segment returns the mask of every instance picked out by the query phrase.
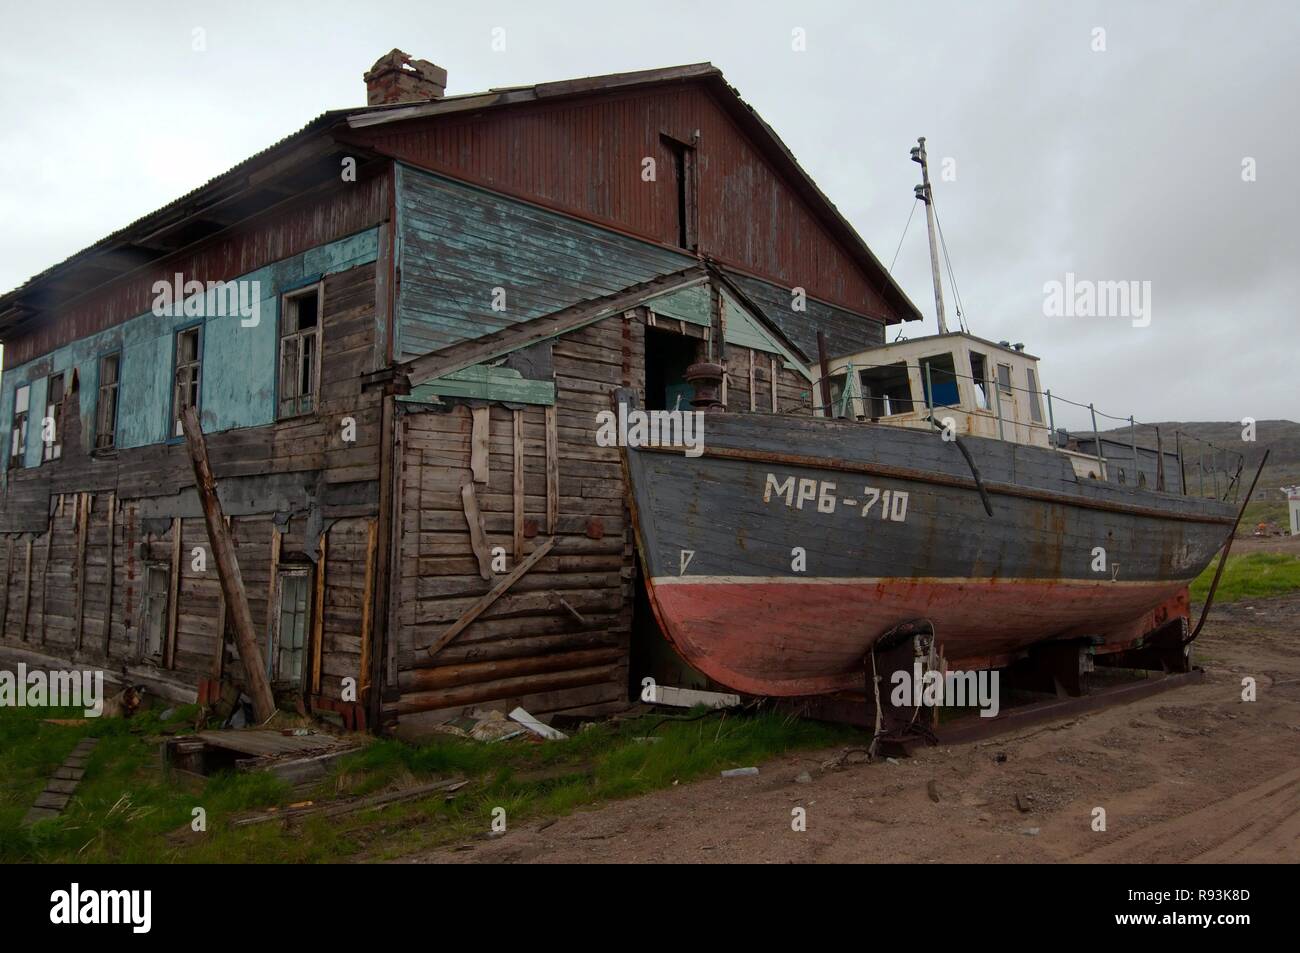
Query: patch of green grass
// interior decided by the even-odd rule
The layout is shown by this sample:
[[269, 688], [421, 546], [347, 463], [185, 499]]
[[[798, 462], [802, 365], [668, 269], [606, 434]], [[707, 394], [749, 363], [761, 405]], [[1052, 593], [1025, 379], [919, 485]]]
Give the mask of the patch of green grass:
[[[1230, 555], [1215, 597], [1216, 602], [1232, 602], [1247, 599], [1281, 595], [1300, 590], [1300, 556], [1281, 553], [1252, 553], [1236, 555]], [[1221, 557], [1217, 557], [1190, 586], [1190, 594], [1193, 601], [1204, 602]]]
[[[597, 724], [562, 741], [539, 743], [521, 739], [490, 744], [439, 735], [419, 745], [383, 738], [336, 762], [331, 774], [308, 792], [296, 791], [266, 773], [225, 773], [203, 780], [161, 771], [159, 732], [163, 726], [156, 714], [147, 711], [130, 720], [92, 720], [80, 725], [49, 725], [46, 717], [76, 717], [80, 712], [0, 708], [0, 862], [323, 862], [357, 857], [382, 859], [484, 834], [490, 830], [495, 809], [504, 808], [509, 826], [573, 810], [762, 761], [793, 749], [830, 746], [857, 736], [852, 731], [771, 713], [695, 712], [675, 717], [649, 716], [615, 725]], [[314, 803], [413, 786], [455, 775], [472, 782], [452, 796], [441, 793], [328, 818], [308, 817], [285, 829], [275, 822], [230, 829], [227, 822], [239, 813], [311, 799]], [[47, 779], [82, 737], [100, 738], [73, 799], [61, 816], [25, 829], [20, 822]], [[192, 832], [193, 809], [206, 811], [207, 832]], [[192, 723], [193, 712], [178, 711], [173, 721]]]

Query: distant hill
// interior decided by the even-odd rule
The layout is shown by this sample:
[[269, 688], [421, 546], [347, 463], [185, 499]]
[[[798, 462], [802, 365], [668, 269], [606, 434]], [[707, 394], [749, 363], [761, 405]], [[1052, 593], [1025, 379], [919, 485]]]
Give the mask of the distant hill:
[[[1212, 448], [1241, 454], [1244, 458], [1241, 480], [1244, 487], [1248, 486], [1266, 449], [1270, 451], [1269, 460], [1242, 524], [1241, 533], [1249, 536], [1260, 522], [1276, 524], [1284, 529], [1289, 526], [1286, 499], [1280, 487], [1300, 484], [1300, 423], [1288, 420], [1256, 420], [1254, 442], [1242, 441], [1243, 427], [1239, 421], [1217, 422], [1165, 422], [1138, 425], [1135, 429], [1139, 445], [1155, 447], [1157, 427], [1165, 450], [1172, 450], [1175, 444], [1175, 432], [1180, 433], [1189, 489], [1195, 490], [1198, 483], [1195, 467], [1200, 450], [1204, 447], [1208, 462]], [[1121, 427], [1107, 433], [1113, 437], [1128, 439], [1129, 427]]]

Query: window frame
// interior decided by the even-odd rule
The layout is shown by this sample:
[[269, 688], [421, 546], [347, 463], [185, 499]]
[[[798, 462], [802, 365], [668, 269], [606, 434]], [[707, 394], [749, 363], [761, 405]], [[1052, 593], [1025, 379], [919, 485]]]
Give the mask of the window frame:
[[1045, 423], [1041, 398], [1041, 394], [1038, 389], [1038, 383], [1036, 371], [1033, 366], [1026, 366], [1026, 377], [1030, 415], [1032, 423], [1040, 425]]
[[[26, 454], [30, 416], [31, 402], [31, 381], [15, 386], [13, 412], [11, 416], [10, 441], [8, 460], [8, 469], [22, 469], [26, 467]], [[18, 393], [26, 391], [27, 405], [22, 411], [18, 411]], [[16, 430], [20, 432], [17, 451], [14, 450], [14, 439]]]
[[[998, 372], [996, 376], [995, 384], [1002, 393], [1007, 395], [1014, 396], [1014, 386], [1013, 382], [1014, 372], [1013, 366], [1009, 363], [997, 362], [996, 367]], [[1001, 372], [1004, 368], [1007, 372], [1006, 377], [1006, 385], [1003, 384]]]
[[[171, 566], [165, 562], [155, 560], [144, 563], [144, 577], [141, 593], [137, 640], [137, 655], [140, 660], [157, 662], [161, 666], [165, 657], [172, 596]], [[162, 606], [160, 627], [158, 631], [158, 648], [156, 652], [150, 651], [148, 643], [149, 633], [150, 607], [161, 596]], [[149, 587], [154, 573], [161, 573], [165, 580], [165, 586], [160, 592], [156, 592]]]
[[[62, 418], [63, 405], [68, 393], [66, 372], [58, 372], [49, 375], [46, 379], [45, 413], [42, 419], [42, 432], [46, 419], [52, 419], [54, 426], [53, 440], [47, 442], [42, 435], [41, 444], [41, 464], [55, 462], [61, 459], [62, 443]], [[50, 400], [56, 381], [58, 385], [59, 395], [57, 402]]]
[[[122, 374], [123, 354], [121, 349], [101, 353], [97, 360], [96, 395], [93, 452], [99, 454], [111, 453], [117, 449], [117, 440], [120, 423], [120, 401]], [[109, 442], [105, 444], [100, 444], [104, 434], [101, 430], [105, 387], [111, 387], [113, 392], [113, 424]], [[104, 384], [104, 362], [110, 358], [116, 358], [116, 380], [110, 385]]]
[[201, 320], [174, 328], [172, 335], [172, 370], [170, 380], [170, 410], [167, 443], [179, 443], [185, 439], [181, 425], [180, 410], [176, 400], [178, 387], [177, 376], [181, 366], [179, 360], [179, 343], [182, 335], [191, 332], [196, 332], [198, 336], [194, 365], [198, 372], [198, 380], [195, 386], [195, 408], [201, 412], [202, 406], [202, 395], [205, 337], [205, 324]]
[[[306, 691], [311, 668], [312, 636], [315, 594], [315, 569], [310, 564], [288, 563], [277, 566], [275, 594], [267, 662], [269, 680], [274, 684], [288, 687], [295, 691]], [[281, 666], [281, 656], [283, 644], [283, 614], [286, 578], [301, 580], [304, 588], [301, 640], [298, 650], [299, 658], [299, 670], [296, 677], [284, 675]]]
[[[316, 413], [320, 402], [323, 343], [324, 280], [318, 279], [307, 284], [285, 290], [280, 294], [277, 325], [277, 342], [274, 394], [276, 421], [287, 420]], [[308, 337], [316, 339], [312, 370], [312, 390], [309, 395], [295, 389], [293, 396], [286, 398], [282, 393], [286, 341], [292, 340], [296, 342], [295, 380], [300, 386], [302, 370], [302, 341]], [[286, 333], [285, 328], [291, 302], [308, 296], [313, 293], [316, 297], [316, 326], [311, 332], [304, 332], [300, 329]], [[305, 397], [310, 397], [310, 409], [303, 409], [302, 403]], [[292, 402], [292, 409], [286, 412], [283, 407], [286, 401]]]

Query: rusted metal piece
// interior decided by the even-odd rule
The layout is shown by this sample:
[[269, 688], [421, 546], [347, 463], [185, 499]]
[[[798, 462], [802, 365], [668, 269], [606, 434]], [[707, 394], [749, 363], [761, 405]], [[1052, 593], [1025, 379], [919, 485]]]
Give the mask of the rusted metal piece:
[[723, 405], [720, 396], [724, 372], [722, 365], [717, 363], [705, 362], [689, 365], [684, 374], [684, 379], [695, 387], [695, 395], [691, 403], [696, 409], [708, 411], [722, 409]]

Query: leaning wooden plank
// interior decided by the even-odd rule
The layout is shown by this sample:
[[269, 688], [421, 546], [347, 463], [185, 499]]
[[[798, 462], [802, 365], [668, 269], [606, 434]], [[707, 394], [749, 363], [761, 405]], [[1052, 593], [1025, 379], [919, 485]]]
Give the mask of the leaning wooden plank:
[[182, 540], [183, 524], [180, 516], [172, 519], [172, 559], [170, 573], [168, 609], [168, 625], [164, 656], [164, 668], [175, 668], [175, 659], [178, 624], [179, 599], [180, 593]]
[[471, 470], [474, 482], [481, 483], [489, 483], [489, 449], [490, 427], [490, 408], [485, 406], [472, 408], [471, 463]]
[[554, 536], [557, 530], [559, 511], [557, 410], [554, 406], [549, 406], [545, 408], [546, 458], [546, 503], [547, 507], [546, 514], [547, 534]]
[[568, 736], [564, 733], [540, 721], [521, 707], [517, 707], [509, 713], [508, 717], [524, 726], [534, 733], [549, 740], [565, 740]]
[[517, 562], [523, 558], [525, 505], [524, 492], [523, 439], [523, 410], [513, 410], [513, 558]]
[[111, 642], [115, 563], [115, 517], [117, 505], [117, 494], [113, 492], [108, 496], [105, 601], [102, 629], [102, 648], [105, 659], [110, 656]]
[[324, 650], [323, 628], [324, 624], [324, 602], [326, 583], [327, 550], [328, 536], [322, 531], [318, 541], [319, 557], [316, 569], [312, 635], [312, 659], [311, 688], [313, 694], [319, 695], [321, 689], [322, 665]]
[[643, 694], [642, 699], [650, 703], [690, 708], [699, 705], [715, 708], [735, 707], [741, 704], [740, 695], [672, 687], [654, 684]]
[[458, 777], [394, 792], [359, 799], [341, 804], [315, 806], [292, 811], [270, 813], [234, 820], [230, 826], [235, 828], [275, 821], [288, 821], [307, 816], [331, 817], [379, 806], [415, 799], [441, 791], [454, 791], [468, 783], [465, 779]]
[[479, 566], [479, 572], [482, 578], [490, 580], [492, 576], [490, 550], [484, 530], [484, 521], [478, 506], [474, 487], [471, 482], [464, 482], [461, 487], [462, 506], [471, 537], [471, 544]]
[[30, 611], [33, 552], [33, 540], [29, 538], [26, 544], [26, 565], [24, 587], [24, 602], [21, 629], [21, 637], [22, 641], [28, 641], [28, 628]]
[[555, 544], [555, 537], [548, 539], [537, 548], [494, 588], [478, 600], [436, 639], [428, 650], [428, 655], [435, 655], [485, 611], [552, 549]]
[[253, 702], [255, 716], [260, 723], [269, 720], [275, 711], [274, 701], [266, 674], [251, 615], [238, 562], [217, 493], [215, 480], [208, 461], [206, 446], [196, 411], [187, 406], [182, 413], [182, 422], [195, 475], [195, 480], [227, 607], [231, 615], [241, 662], [245, 670], [247, 691]]
[[375, 520], [368, 520], [364, 578], [362, 596], [362, 618], [361, 622], [358, 701], [365, 703], [370, 683], [370, 667], [372, 616], [377, 548], [377, 526]]
[[77, 498], [77, 544], [75, 629], [74, 638], [75, 652], [80, 652], [83, 643], [84, 627], [86, 555], [90, 520], [91, 496], [87, 493], [78, 493]]

